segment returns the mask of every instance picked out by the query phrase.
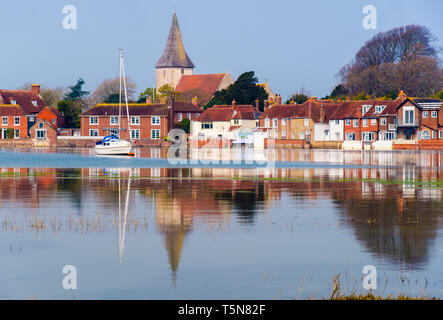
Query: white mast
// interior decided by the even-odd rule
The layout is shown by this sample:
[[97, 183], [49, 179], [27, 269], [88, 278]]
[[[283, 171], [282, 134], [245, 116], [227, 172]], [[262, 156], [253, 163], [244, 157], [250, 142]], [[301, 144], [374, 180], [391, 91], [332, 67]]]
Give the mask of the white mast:
[[122, 49], [118, 49], [120, 50], [120, 59], [119, 82], [119, 116], [118, 120], [119, 124], [118, 133], [118, 137], [121, 138], [121, 102], [122, 84]]
[[[123, 78], [124, 91], [125, 95], [126, 111], [127, 113], [128, 129], [129, 138], [132, 142], [132, 138], [130, 134], [131, 133], [130, 126], [130, 121], [129, 110], [127, 94], [126, 78], [125, 73], [123, 58], [123, 53], [121, 49], [120, 52], [121, 70], [122, 74], [120, 78], [120, 83], [122, 78]], [[121, 105], [120, 108], [121, 110]]]

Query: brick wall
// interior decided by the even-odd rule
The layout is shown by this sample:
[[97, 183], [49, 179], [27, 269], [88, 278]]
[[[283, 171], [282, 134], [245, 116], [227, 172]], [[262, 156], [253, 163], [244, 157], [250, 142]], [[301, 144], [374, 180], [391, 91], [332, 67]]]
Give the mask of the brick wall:
[[[131, 130], [139, 130], [139, 139], [151, 139], [151, 129], [160, 129], [160, 134], [159, 139], [163, 140], [165, 136], [167, 136], [169, 129], [168, 118], [164, 116], [160, 116], [160, 124], [156, 125], [152, 124], [152, 120], [151, 116], [140, 116], [140, 123], [137, 125], [131, 124]], [[98, 130], [98, 136], [104, 136], [109, 134], [109, 132], [104, 130], [104, 128], [113, 128], [118, 129], [119, 125], [111, 125], [110, 120], [111, 116], [98, 116], [98, 125], [90, 124], [90, 116], [81, 117], [81, 136], [90, 136], [90, 130], [94, 129]], [[121, 137], [123, 139], [129, 139], [129, 132], [127, 132], [128, 126], [128, 119], [125, 117], [121, 117], [121, 128], [127, 130], [122, 130]]]
[[2, 116], [1, 118], [0, 116], [0, 138], [4, 138], [2, 134], [4, 127], [5, 129], [10, 128], [16, 130], [20, 130], [19, 135], [20, 138], [27, 138], [28, 136], [28, 120], [27, 116], [18, 116], [20, 119], [20, 123], [19, 125], [15, 125], [15, 118], [16, 116], [8, 116], [7, 115], [8, 120], [8, 124], [3, 124], [3, 118], [6, 117], [6, 116]]

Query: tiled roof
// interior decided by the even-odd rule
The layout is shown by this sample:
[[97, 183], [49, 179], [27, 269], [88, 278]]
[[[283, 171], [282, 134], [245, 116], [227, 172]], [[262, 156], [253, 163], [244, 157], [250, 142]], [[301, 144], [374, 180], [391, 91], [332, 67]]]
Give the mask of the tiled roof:
[[[324, 122], [329, 122], [330, 119], [335, 110], [338, 108], [340, 104], [338, 103], [334, 103], [327, 101], [323, 101], [319, 104], [323, 107], [324, 113]], [[325, 103], [322, 102], [327, 102]]]
[[176, 91], [180, 92], [184, 92], [192, 90], [200, 90], [210, 97], [212, 97], [218, 89], [226, 74], [224, 72], [219, 74], [210, 74], [188, 75], [184, 75], [181, 77], [179, 82], [175, 89]]
[[424, 103], [442, 103], [442, 100], [434, 98], [411, 98], [413, 101], [419, 104]]
[[[26, 114], [36, 114], [40, 112], [46, 105], [40, 96], [35, 94], [30, 91], [24, 90], [0, 90], [0, 104], [11, 104], [11, 100], [15, 100], [15, 104], [18, 104]], [[33, 105], [32, 101], [37, 101], [37, 106]]]
[[183, 68], [193, 68], [195, 67], [191, 60], [186, 53], [184, 47], [182, 37], [178, 23], [175, 11], [173, 17], [171, 24], [170, 30], [166, 45], [163, 54], [156, 64], [156, 68], [180, 67]]
[[[129, 116], [149, 116], [153, 115], [158, 116], [167, 116], [169, 111], [168, 106], [161, 104], [129, 104]], [[97, 104], [97, 105], [82, 113], [80, 116], [119, 116], [119, 104]], [[122, 116], [127, 116], [126, 107], [123, 103], [121, 111]]]
[[0, 116], [24, 116], [26, 115], [20, 107], [19, 105], [0, 105]]
[[200, 112], [200, 114], [203, 110], [200, 107], [187, 102], [175, 101], [174, 104], [174, 111], [177, 112]]
[[315, 122], [320, 122], [320, 109], [321, 107], [319, 103], [311, 99], [302, 104], [273, 105], [273, 106], [267, 108], [260, 116], [260, 118], [311, 118]]
[[63, 119], [64, 118], [63, 114], [56, 108], [53, 107], [49, 108], [54, 115], [56, 115], [57, 118], [59, 118]]
[[361, 104], [353, 102], [342, 102], [336, 109], [330, 117], [330, 120], [341, 120], [351, 118], [359, 118], [360, 114], [359, 109], [361, 108]]
[[238, 105], [234, 106], [228, 105], [214, 105], [213, 107], [206, 110], [195, 119], [195, 121], [231, 121], [229, 120], [234, 119], [255, 120], [255, 108], [251, 105]]

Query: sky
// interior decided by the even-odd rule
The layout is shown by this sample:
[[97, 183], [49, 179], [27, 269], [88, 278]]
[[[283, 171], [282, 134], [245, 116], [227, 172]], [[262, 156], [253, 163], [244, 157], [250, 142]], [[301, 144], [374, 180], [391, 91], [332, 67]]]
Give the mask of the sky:
[[[230, 72], [235, 79], [243, 72], [254, 70], [260, 82], [268, 81], [273, 91], [282, 95], [284, 99], [303, 88], [313, 96], [321, 97], [329, 94], [339, 81], [336, 75], [342, 66], [350, 62], [360, 47], [378, 32], [409, 24], [425, 25], [438, 38], [437, 45], [443, 48], [443, 20], [440, 15], [443, 10], [443, 0], [335, 0], [276, 0], [272, 1], [252, 0], [173, 0], [152, 1], [148, 0], [42, 0], [38, 1], [22, 0], [9, 1], [0, 0], [3, 4], [0, 22], [3, 49], [0, 53], [0, 89], [15, 89], [32, 82], [51, 87], [73, 85], [80, 76], [86, 81], [86, 90], [93, 91], [103, 80], [119, 76], [118, 48], [124, 48], [126, 73], [136, 84], [138, 93], [153, 85], [155, 76], [155, 64], [163, 53], [174, 9], [177, 13], [186, 51], [196, 66], [194, 74]], [[63, 28], [63, 8], [67, 5], [73, 5], [77, 12], [77, 30], [67, 30]], [[365, 15], [362, 8], [367, 5], [374, 5], [377, 11], [377, 28], [368, 30], [361, 25]]]

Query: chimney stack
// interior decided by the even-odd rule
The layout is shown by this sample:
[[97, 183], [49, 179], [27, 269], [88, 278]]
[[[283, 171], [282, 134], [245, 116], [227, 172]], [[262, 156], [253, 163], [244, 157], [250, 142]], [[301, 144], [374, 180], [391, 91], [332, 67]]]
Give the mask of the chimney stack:
[[235, 111], [236, 103], [235, 99], [233, 99], [232, 104], [232, 111]]
[[40, 93], [40, 85], [38, 84], [32, 84], [31, 87], [30, 91], [32, 91], [30, 92], [36, 95], [39, 95]]
[[276, 93], [275, 103], [276, 105], [280, 105], [282, 104], [282, 100], [281, 95], [277, 94]]
[[400, 90], [397, 98], [395, 99], [398, 100], [403, 100], [407, 98], [407, 96], [404, 92], [403, 90]]
[[152, 104], [153, 103], [152, 99], [153, 98], [149, 96], [147, 97], [146, 98], [146, 104]]
[[194, 106], [198, 106], [198, 100], [197, 96], [196, 96], [192, 98], [192, 103]]

